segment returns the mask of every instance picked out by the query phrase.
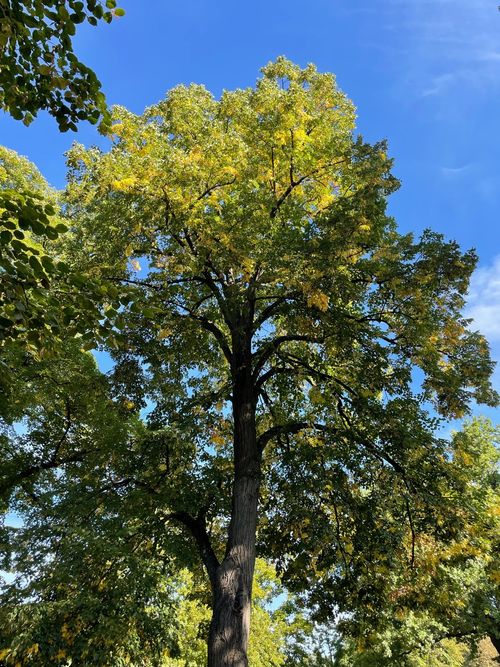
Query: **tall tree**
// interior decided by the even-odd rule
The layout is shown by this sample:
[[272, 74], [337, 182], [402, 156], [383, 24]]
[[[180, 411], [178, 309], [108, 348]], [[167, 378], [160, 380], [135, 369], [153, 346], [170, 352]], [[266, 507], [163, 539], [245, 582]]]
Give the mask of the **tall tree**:
[[[70, 175], [67, 203], [73, 234], [64, 250], [75, 265], [117, 289], [134, 288], [132, 304], [106, 308], [114, 329], [114, 385], [132, 410], [150, 402], [146, 431], [136, 447], [109, 453], [106, 466], [87, 465], [97, 498], [119, 493], [140, 504], [140, 516], [162, 527], [166, 547], [190, 561], [194, 544], [208, 575], [212, 593], [212, 615], [208, 644], [209, 667], [246, 667], [253, 577], [257, 547], [275, 561], [288, 585], [308, 590], [326, 617], [339, 596], [314, 597], [315, 582], [334, 589], [342, 572], [353, 575], [350, 548], [362, 553], [367, 534], [381, 537], [384, 553], [414, 559], [414, 544], [405, 541], [406, 529], [439, 529], [438, 512], [423, 509], [446, 506], [449, 478], [446, 443], [435, 436], [436, 420], [426, 412], [431, 403], [443, 417], [466, 414], [470, 398], [493, 405], [497, 399], [488, 382], [492, 366], [484, 338], [470, 331], [460, 312], [476, 257], [428, 230], [419, 241], [397, 232], [394, 221], [385, 214], [386, 197], [398, 187], [383, 143], [370, 146], [354, 136], [354, 107], [328, 74], [319, 74], [312, 65], [303, 70], [282, 58], [266, 66], [255, 88], [224, 93], [219, 101], [201, 86], [179, 87], [140, 117], [120, 108], [115, 111], [114, 145], [108, 153], [76, 146], [69, 155]], [[58, 474], [54, 500], [74, 481], [70, 467]], [[381, 503], [390, 491], [394, 508], [389, 519]], [[83, 497], [88, 498], [88, 485], [80, 484]], [[366, 493], [372, 486], [384, 492]]]
[[[192, 473], [206, 481], [194, 495], [182, 494], [167, 517], [182, 524], [195, 540], [212, 585], [213, 605], [208, 665], [246, 665], [252, 578], [255, 558], [259, 497], [262, 509], [261, 534], [282, 570], [307, 581], [312, 563], [342, 557], [342, 527], [336, 526], [335, 509], [348, 476], [363, 482], [372, 474], [385, 474], [399, 500], [401, 517], [409, 516], [408, 505], [417, 488], [434, 487], [444, 449], [422, 404], [430, 401], [443, 416], [463, 415], [471, 398], [494, 405], [496, 396], [487, 383], [491, 368], [486, 341], [469, 330], [460, 312], [476, 257], [428, 231], [419, 241], [397, 233], [393, 220], [385, 214], [386, 196], [397, 188], [383, 144], [371, 146], [354, 137], [354, 108], [331, 77], [310, 66], [303, 70], [282, 58], [264, 68], [256, 88], [224, 93], [218, 102], [202, 86], [178, 87], [141, 117], [117, 108], [114, 129], [116, 141], [109, 154], [76, 146], [70, 155], [71, 177], [69, 200], [79, 224], [80, 259], [108, 279], [138, 287], [135, 304], [120, 316], [124, 331], [124, 362], [132, 357], [149, 370], [148, 394], [157, 403], [149, 421], [198, 431], [188, 438], [198, 463]], [[210, 539], [207, 525], [216, 515], [225, 527], [224, 545]], [[312, 509], [329, 521], [305, 529], [303, 524]], [[230, 504], [223, 493], [228, 474], [232, 483]], [[220, 450], [230, 461], [223, 474], [218, 459]], [[416, 393], [415, 367], [421, 370], [420, 390]], [[361, 489], [350, 499], [361, 506]]]

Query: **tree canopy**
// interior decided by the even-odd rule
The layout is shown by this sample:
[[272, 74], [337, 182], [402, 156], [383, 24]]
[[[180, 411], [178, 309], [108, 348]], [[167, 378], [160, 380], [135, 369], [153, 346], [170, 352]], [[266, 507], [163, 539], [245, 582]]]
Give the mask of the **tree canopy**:
[[[494, 406], [498, 399], [489, 382], [492, 366], [486, 341], [461, 314], [476, 256], [429, 230], [419, 239], [399, 232], [386, 211], [386, 199], [398, 186], [384, 142], [371, 146], [355, 135], [355, 109], [330, 76], [280, 59], [266, 66], [255, 88], [224, 92], [218, 101], [203, 86], [179, 86], [140, 116], [118, 107], [114, 112], [113, 145], [108, 152], [76, 145], [68, 155], [69, 181], [62, 212], [70, 229], [57, 248], [61, 258], [93, 287], [91, 303], [100, 316], [84, 334], [76, 327], [54, 357], [32, 360], [18, 369], [15, 382], [27, 388], [25, 434], [7, 433], [4, 438], [4, 495], [27, 519], [28, 550], [40, 549], [33, 561], [46, 572], [29, 593], [51, 602], [64, 601], [72, 567], [82, 568], [86, 555], [114, 562], [105, 552], [117, 549], [128, 574], [139, 569], [153, 588], [162, 569], [188, 567], [201, 578], [203, 565], [211, 590], [208, 665], [246, 667], [254, 568], [257, 553], [273, 563], [286, 586], [314, 610], [317, 621], [329, 621], [340, 611], [373, 610], [417, 571], [419, 577], [423, 550], [439, 545], [443, 552], [466, 539], [472, 520], [468, 511], [456, 511], [465, 496], [473, 500], [473, 486], [463, 479], [449, 442], [435, 435], [440, 419], [467, 415], [472, 400]], [[107, 378], [96, 371], [83, 347], [102, 346], [113, 356], [114, 368]], [[121, 595], [120, 565], [113, 573], [112, 591], [99, 598], [105, 609], [114, 609], [113, 594]], [[414, 605], [417, 588], [405, 591], [404, 605]], [[83, 595], [99, 590], [99, 578], [81, 589]], [[54, 594], [52, 572], [67, 578]], [[73, 641], [66, 641], [65, 658], [71, 657]]]

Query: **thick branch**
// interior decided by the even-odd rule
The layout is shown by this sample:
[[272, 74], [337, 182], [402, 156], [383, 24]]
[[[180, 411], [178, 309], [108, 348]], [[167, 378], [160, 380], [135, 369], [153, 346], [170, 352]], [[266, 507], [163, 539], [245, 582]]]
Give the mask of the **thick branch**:
[[260, 435], [257, 440], [257, 444], [260, 451], [263, 451], [267, 443], [275, 437], [278, 437], [282, 435], [290, 435], [295, 434], [307, 428], [313, 428], [316, 426], [308, 422], [291, 422], [291, 423], [280, 425], [275, 425]]
[[286, 366], [273, 366], [267, 371], [261, 375], [256, 383], [256, 388], [261, 394], [265, 385], [270, 379], [276, 375], [284, 373], [290, 373], [290, 367]]
[[[216, 299], [220, 309], [224, 317], [225, 321], [228, 326], [231, 326], [232, 322], [231, 314], [224, 296], [219, 289], [212, 276], [208, 270], [205, 270], [204, 275], [207, 283]], [[215, 271], [215, 266], [210, 268]], [[208, 259], [206, 260], [211, 264]]]
[[216, 583], [216, 571], [219, 566], [219, 562], [212, 547], [205, 523], [205, 518], [204, 514], [199, 514], [197, 518], [192, 517], [189, 513], [182, 511], [170, 513], [164, 519], [177, 521], [184, 525], [190, 531], [196, 542], [202, 559], [210, 579], [212, 586]]
[[315, 336], [294, 334], [287, 335], [278, 336], [264, 345], [255, 354], [256, 363], [254, 369], [254, 379], [258, 379], [258, 374], [265, 364], [278, 349], [282, 345], [287, 342], [298, 342], [302, 341], [306, 342], [315, 343], [321, 342], [319, 338]]
[[176, 316], [182, 319], [191, 319], [200, 323], [201, 327], [213, 335], [219, 344], [221, 350], [229, 363], [232, 364], [232, 355], [230, 346], [222, 330], [210, 320], [204, 316], [198, 315], [188, 307], [181, 304], [172, 304], [176, 307], [186, 311], [187, 315], [184, 315], [180, 313], [175, 313]]
[[256, 297], [255, 301], [271, 298], [277, 299], [274, 301], [265, 308], [255, 320], [253, 330], [256, 331], [277, 311], [279, 307], [285, 303], [286, 301], [294, 298], [293, 295], [286, 295], [288, 296], [276, 297]]

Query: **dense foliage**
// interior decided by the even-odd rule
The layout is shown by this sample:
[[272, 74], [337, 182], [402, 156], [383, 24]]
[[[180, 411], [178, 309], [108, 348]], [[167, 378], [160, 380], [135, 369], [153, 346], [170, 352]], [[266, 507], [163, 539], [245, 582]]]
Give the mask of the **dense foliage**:
[[22, 0], [7, 0], [1, 3], [0, 30], [0, 107], [28, 125], [41, 109], [47, 110], [56, 120], [61, 131], [76, 130], [79, 120], [86, 120], [94, 124], [101, 122], [101, 128], [104, 132], [109, 126], [109, 115], [99, 81], [93, 71], [78, 59], [73, 50], [72, 40], [78, 25], [86, 21], [95, 26], [100, 19], [109, 24], [115, 16], [122, 16], [125, 12], [116, 6], [115, 0], [106, 0], [105, 4], [97, 0]]
[[[451, 637], [498, 635], [494, 510], [498, 492], [493, 429], [475, 421], [450, 442], [435, 435], [441, 419], [466, 415], [472, 399], [494, 406], [498, 398], [488, 382], [492, 367], [486, 342], [461, 314], [475, 256], [429, 230], [419, 239], [400, 234], [385, 210], [386, 198], [397, 186], [384, 143], [371, 146], [354, 136], [354, 108], [330, 76], [280, 60], [266, 66], [255, 88], [224, 93], [217, 101], [202, 86], [179, 87], [141, 116], [116, 108], [109, 152], [75, 146], [69, 154], [69, 184], [62, 209], [53, 209], [71, 230], [58, 240], [28, 224], [61, 275], [18, 277], [23, 262], [36, 270], [29, 250], [5, 277], [26, 284], [43, 317], [26, 300], [24, 309], [5, 291], [9, 335], [2, 349], [11, 387], [4, 408], [1, 491], [5, 504], [23, 517], [23, 528], [3, 530], [6, 561], [20, 576], [3, 591], [1, 610], [16, 635], [4, 633], [3, 661], [36, 664], [161, 664], [167, 660], [202, 660], [195, 637], [207, 639], [210, 665], [246, 665], [255, 554], [274, 564], [294, 603], [279, 615], [258, 603], [260, 587], [254, 584], [254, 643], [249, 647], [250, 664], [329, 664], [322, 640], [315, 650], [311, 622], [327, 629], [336, 619], [345, 660], [415, 666], [438, 642], [439, 650], [464, 657], [466, 653]], [[113, 357], [113, 369], [104, 376], [84, 348], [99, 346]], [[198, 618], [198, 631], [183, 625], [179, 605]], [[48, 343], [26, 346], [41, 326]], [[296, 635], [280, 650], [289, 625]], [[5, 238], [6, 253], [12, 252], [13, 234]], [[32, 166], [18, 162], [26, 180]], [[53, 326], [43, 320], [54, 312]]]
[[110, 331], [101, 320], [101, 304], [104, 294], [111, 306], [120, 307], [117, 291], [108, 288], [89, 274], [83, 275], [69, 266], [65, 260], [59, 237], [68, 230], [61, 212], [57, 193], [47, 183], [33, 164], [5, 147], [0, 148], [0, 415], [9, 421], [22, 418], [22, 403], [19, 399], [19, 387], [15, 381], [15, 369], [19, 366], [55, 353], [62, 340], [78, 335], [94, 343]]

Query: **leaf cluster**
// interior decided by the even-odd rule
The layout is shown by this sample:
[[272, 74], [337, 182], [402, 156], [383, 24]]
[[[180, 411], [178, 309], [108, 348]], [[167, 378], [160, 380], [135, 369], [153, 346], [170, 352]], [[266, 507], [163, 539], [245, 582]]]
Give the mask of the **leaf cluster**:
[[106, 131], [109, 125], [109, 115], [99, 81], [93, 71], [78, 59], [73, 50], [72, 38], [75, 34], [78, 25], [87, 22], [94, 27], [100, 20], [110, 24], [114, 17], [124, 16], [124, 10], [116, 6], [115, 0], [108, 0], [104, 3], [97, 0], [25, 0], [21, 2], [6, 0], [0, 7], [0, 107], [9, 112], [12, 117], [29, 125], [41, 109], [47, 110], [56, 120], [61, 131], [76, 130], [78, 121], [86, 120], [93, 124], [100, 123], [100, 131]]

